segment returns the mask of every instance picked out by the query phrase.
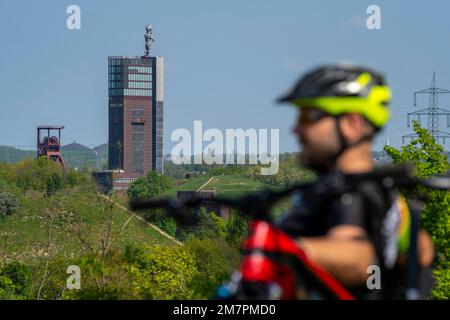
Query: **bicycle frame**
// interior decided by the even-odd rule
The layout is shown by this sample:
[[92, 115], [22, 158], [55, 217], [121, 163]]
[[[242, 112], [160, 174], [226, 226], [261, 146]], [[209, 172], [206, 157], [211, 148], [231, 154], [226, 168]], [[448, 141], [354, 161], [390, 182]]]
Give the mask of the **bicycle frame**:
[[251, 222], [249, 235], [243, 245], [244, 255], [239, 268], [240, 277], [237, 289], [229, 298], [246, 299], [280, 299], [284, 300], [297, 299], [325, 299], [354, 300], [355, 298], [336, 280], [328, 273], [309, 259], [304, 252], [293, 239], [278, 228], [271, 222], [258, 219]]

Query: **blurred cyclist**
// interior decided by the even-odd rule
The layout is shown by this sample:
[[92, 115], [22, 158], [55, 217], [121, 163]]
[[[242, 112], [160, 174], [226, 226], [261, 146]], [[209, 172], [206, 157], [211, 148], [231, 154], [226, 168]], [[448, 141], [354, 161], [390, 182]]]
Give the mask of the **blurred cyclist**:
[[[366, 183], [359, 190], [334, 198], [313, 200], [297, 197], [295, 206], [279, 223], [280, 228], [290, 235], [299, 239], [299, 244], [305, 251], [310, 259], [322, 266], [359, 298], [401, 298], [404, 293], [406, 269], [405, 259], [408, 252], [410, 223], [409, 210], [405, 200], [398, 192], [389, 191], [374, 183]], [[338, 171], [347, 174], [353, 174], [371, 171], [374, 167], [371, 153], [373, 138], [385, 125], [389, 118], [390, 91], [382, 75], [375, 71], [364, 67], [349, 65], [328, 65], [313, 70], [300, 79], [288, 93], [279, 99], [280, 102], [289, 102], [299, 108], [299, 116], [294, 131], [303, 148], [300, 154], [300, 163], [318, 173], [320, 178]], [[433, 245], [430, 238], [424, 231], [420, 231], [418, 245], [418, 259], [421, 267], [428, 267], [432, 264], [434, 253]], [[381, 271], [381, 290], [369, 290], [366, 281], [370, 275], [367, 270], [369, 265], [378, 265]]]

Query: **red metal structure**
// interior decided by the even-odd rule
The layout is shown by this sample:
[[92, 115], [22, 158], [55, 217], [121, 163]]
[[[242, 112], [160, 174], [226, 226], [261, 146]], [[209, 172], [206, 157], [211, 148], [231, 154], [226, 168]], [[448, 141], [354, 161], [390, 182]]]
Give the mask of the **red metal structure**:
[[[64, 129], [64, 126], [37, 126], [37, 157], [45, 156], [50, 159], [59, 162], [64, 168], [65, 164], [60, 152], [61, 130]], [[57, 135], [52, 135], [50, 133], [58, 131]], [[47, 130], [46, 135], [44, 134]]]

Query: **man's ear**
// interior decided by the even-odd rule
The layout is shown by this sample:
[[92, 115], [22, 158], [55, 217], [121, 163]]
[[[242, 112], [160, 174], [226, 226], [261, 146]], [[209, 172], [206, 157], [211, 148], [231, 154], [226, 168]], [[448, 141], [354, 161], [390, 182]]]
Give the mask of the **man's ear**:
[[343, 137], [347, 140], [348, 143], [351, 143], [359, 139], [364, 132], [366, 124], [365, 125], [365, 120], [361, 115], [357, 114], [346, 114], [341, 116], [339, 120], [340, 122], [340, 126]]

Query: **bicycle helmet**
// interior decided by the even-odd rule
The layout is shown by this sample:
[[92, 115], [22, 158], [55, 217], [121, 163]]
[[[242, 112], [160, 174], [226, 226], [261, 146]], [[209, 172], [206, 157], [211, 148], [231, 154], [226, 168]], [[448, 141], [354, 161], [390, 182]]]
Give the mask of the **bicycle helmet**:
[[277, 102], [290, 102], [300, 107], [311, 107], [318, 108], [334, 116], [338, 116], [347, 113], [360, 113], [372, 124], [378, 129], [384, 126], [389, 119], [389, 112], [388, 105], [390, 101], [390, 89], [386, 84], [384, 78], [379, 73], [367, 68], [354, 65], [347, 65], [340, 64], [336, 65], [328, 65], [319, 67], [308, 73], [299, 80], [288, 93], [279, 98]]

